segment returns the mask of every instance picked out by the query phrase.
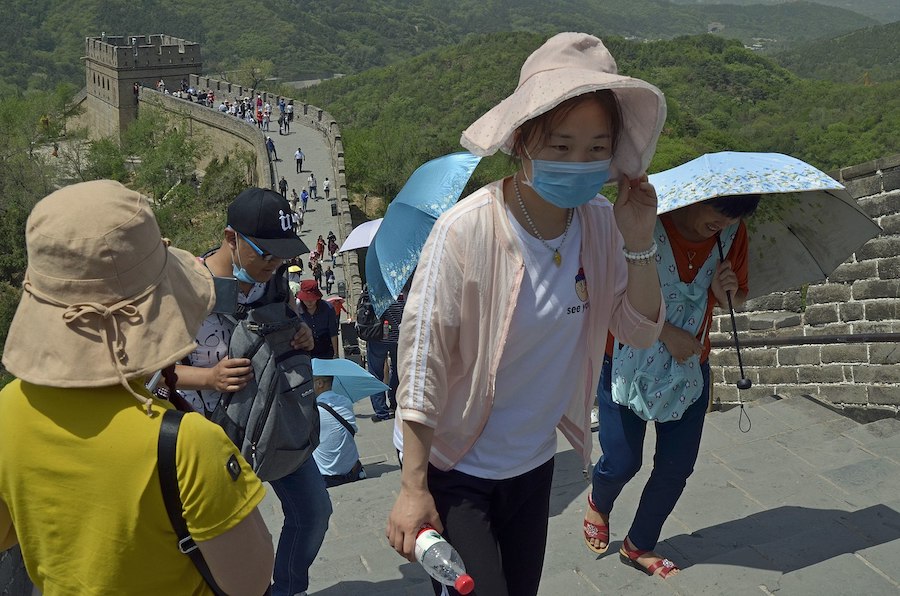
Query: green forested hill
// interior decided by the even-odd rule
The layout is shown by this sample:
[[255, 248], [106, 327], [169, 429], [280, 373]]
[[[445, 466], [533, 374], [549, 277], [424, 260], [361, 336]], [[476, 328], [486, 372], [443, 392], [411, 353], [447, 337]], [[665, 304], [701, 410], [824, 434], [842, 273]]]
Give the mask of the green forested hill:
[[831, 39], [816, 40], [774, 56], [781, 64], [801, 76], [811, 78], [850, 82], [864, 82], [871, 84], [900, 80], [900, 21], [886, 25], [872, 27], [856, 31]]
[[[850, 10], [877, 20], [883, 23], [888, 23], [900, 20], [900, 3], [896, 0], [814, 0], [818, 4], [842, 8]], [[791, 0], [670, 0], [675, 3], [689, 5], [707, 5], [724, 4], [737, 5], [760, 4], [783, 4]]]
[[[900, 152], [900, 82], [872, 87], [801, 79], [762, 55], [744, 49], [740, 43], [706, 35], [647, 43], [630, 42], [618, 37], [605, 40], [624, 74], [638, 76], [659, 86], [666, 93], [669, 115], [651, 171], [669, 168], [705, 152], [727, 150], [776, 151], [791, 154], [826, 170]], [[508, 33], [472, 37], [464, 44], [433, 51], [406, 62], [327, 82], [306, 91], [305, 100], [329, 110], [342, 126], [348, 170], [357, 189], [392, 197], [415, 167], [433, 157], [459, 149], [460, 131], [515, 88], [520, 64], [545, 38], [536, 34]], [[509, 172], [510, 164], [503, 156], [487, 159], [475, 174], [475, 185]]]
[[617, 35], [654, 39], [706, 32], [710, 21], [724, 24], [723, 36], [747, 40], [752, 37], [776, 38], [782, 42], [795, 42], [840, 34], [875, 24], [873, 20], [845, 10], [798, 1], [779, 6], [716, 7], [679, 5], [655, 0], [396, 0], [244, 0], [233, 4], [200, 0], [145, 0], [130, 3], [119, 0], [31, 0], [7, 6], [0, 28], [0, 92], [23, 87], [46, 88], [65, 80], [79, 85], [84, 38], [105, 32], [112, 35], [161, 32], [203, 43], [205, 71], [216, 75], [232, 73], [243, 58], [254, 57], [274, 61], [277, 75], [286, 80], [321, 71], [352, 73], [413, 57], [429, 49], [460, 42], [467, 34], [509, 31], [557, 32], [564, 30], [581, 30], [600, 35]]

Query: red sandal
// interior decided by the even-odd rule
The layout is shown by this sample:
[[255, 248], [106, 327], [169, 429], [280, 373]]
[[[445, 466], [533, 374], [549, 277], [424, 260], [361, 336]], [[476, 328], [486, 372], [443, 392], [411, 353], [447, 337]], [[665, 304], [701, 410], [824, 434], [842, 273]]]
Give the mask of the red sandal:
[[619, 553], [622, 562], [639, 570], [650, 576], [656, 575], [656, 570], [660, 571], [658, 575], [661, 579], [665, 579], [671, 574], [681, 570], [671, 560], [663, 558], [646, 567], [636, 559], [652, 551], [633, 549], [629, 549], [627, 545], [627, 537], [622, 544]]
[[[608, 524], [602, 525], [595, 524], [590, 522], [585, 519], [583, 523], [584, 539], [587, 546], [591, 551], [597, 554], [604, 554], [607, 550], [609, 546], [609, 528]], [[588, 496], [588, 503], [591, 509], [598, 514], [601, 513], [596, 507], [590, 494]], [[605, 546], [599, 547], [594, 546], [591, 541], [598, 539], [603, 542], [607, 542]]]

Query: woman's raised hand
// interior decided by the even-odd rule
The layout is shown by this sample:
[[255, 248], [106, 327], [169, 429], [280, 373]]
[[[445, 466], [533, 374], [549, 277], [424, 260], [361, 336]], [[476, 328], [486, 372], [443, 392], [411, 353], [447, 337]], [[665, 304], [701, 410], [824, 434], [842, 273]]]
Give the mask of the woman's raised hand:
[[623, 178], [619, 180], [618, 197], [614, 205], [614, 211], [617, 225], [623, 237], [626, 249], [633, 251], [643, 251], [650, 248], [657, 215], [657, 198], [655, 189], [648, 179], [648, 175], [644, 174], [634, 179]]

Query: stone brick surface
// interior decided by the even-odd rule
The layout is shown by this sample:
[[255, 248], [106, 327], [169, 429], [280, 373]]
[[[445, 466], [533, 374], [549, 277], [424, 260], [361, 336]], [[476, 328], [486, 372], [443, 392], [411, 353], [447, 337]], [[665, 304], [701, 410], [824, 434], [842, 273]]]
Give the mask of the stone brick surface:
[[876, 165], [877, 169], [884, 171], [891, 170], [895, 168], [900, 168], [900, 154], [893, 154], [895, 155], [885, 156], [880, 158], [876, 160]]
[[900, 308], [896, 299], [882, 299], [878, 300], [865, 301], [865, 319], [868, 321], [880, 321], [897, 319], [900, 312]]
[[802, 311], [803, 305], [803, 299], [800, 291], [791, 291], [793, 292], [788, 292], [783, 295], [783, 302], [782, 307], [784, 310], [798, 313]]
[[761, 368], [757, 370], [758, 381], [765, 384], [774, 385], [792, 384], [798, 381], [798, 367], [788, 367], [780, 366], [772, 368]]
[[845, 186], [847, 190], [854, 198], [870, 196], [882, 192], [882, 177], [879, 175], [873, 175], [871, 176], [845, 181]]
[[837, 267], [827, 279], [832, 282], [851, 282], [862, 279], [869, 279], [877, 276], [877, 261], [854, 262], [845, 262]]
[[821, 348], [821, 362], [826, 364], [835, 363], [868, 363], [868, 350], [866, 345], [856, 344], [850, 345], [823, 345]]
[[872, 364], [900, 364], [900, 344], [882, 343], [884, 344], [871, 344], [869, 351], [869, 362]]
[[875, 218], [900, 212], [900, 193], [892, 193], [859, 199], [859, 204], [870, 217]]
[[900, 189], [900, 168], [888, 171], [882, 173], [882, 186], [884, 191], [888, 192]]
[[872, 160], [863, 163], [841, 168], [839, 173], [840, 179], [846, 183], [854, 179], [874, 176], [878, 170], [878, 165], [876, 160]]
[[886, 215], [880, 218], [879, 223], [883, 230], [883, 235], [896, 235], [900, 234], [900, 214], [895, 214], [893, 215]]
[[852, 368], [852, 375], [854, 382], [870, 384], [877, 383], [897, 384], [898, 386], [892, 389], [900, 395], [900, 365], [895, 364], [891, 365], [868, 365], [854, 365]]
[[839, 321], [839, 317], [837, 305], [829, 304], [824, 305], [814, 305], [808, 306], [804, 316], [805, 320], [808, 325], [820, 325]]
[[[859, 300], [885, 298], [895, 298], [900, 297], [900, 280], [863, 280], [852, 283], [853, 298]], [[898, 250], [900, 250], [900, 244], [898, 244]]]
[[893, 257], [889, 258], [881, 259], [877, 261], [878, 273], [878, 277], [881, 279], [887, 279], [892, 280], [900, 278], [900, 257]]
[[818, 366], [802, 366], [798, 368], [798, 379], [800, 383], [811, 383], [822, 384], [841, 383], [845, 381], [843, 367], [839, 365], [820, 365]]
[[832, 403], [839, 404], [864, 404], [868, 403], [868, 394], [866, 385], [842, 384], [835, 384], [831, 385], [819, 385], [819, 396], [826, 399]]
[[887, 321], [876, 322], [870, 321], [858, 321], [853, 323], [852, 333], [858, 334], [867, 333], [886, 333], [897, 332], [900, 326], [897, 322]]
[[762, 367], [776, 366], [777, 356], [777, 350], [768, 348], [742, 348], [741, 355], [745, 366], [764, 366]]
[[807, 304], [824, 304], [836, 302], [845, 302], [851, 299], [851, 290], [850, 286], [842, 284], [830, 283], [831, 284], [810, 285], [807, 292]]
[[809, 326], [804, 329], [806, 335], [809, 336], [836, 335], [853, 333], [853, 325], [846, 323], [832, 323], [819, 326]]
[[900, 254], [900, 237], [894, 236], [883, 236], [872, 239], [856, 252], [856, 257], [858, 261], [864, 261], [872, 259], [890, 258]]
[[821, 364], [821, 346], [790, 346], [788, 347], [782, 347], [777, 350], [777, 363], [782, 366], [789, 365], [796, 365]]
[[[869, 403], [872, 404], [896, 406], [900, 406], [900, 386], [896, 385], [870, 385], [868, 389], [869, 391]], [[888, 383], [892, 382], [896, 383], [900, 383], [900, 381], [887, 379], [883, 379], [882, 382]], [[898, 378], [895, 374], [894, 379]]]
[[861, 302], [849, 302], [839, 305], [839, 312], [840, 320], [844, 322], [855, 321], [864, 319], [865, 315], [865, 305]]

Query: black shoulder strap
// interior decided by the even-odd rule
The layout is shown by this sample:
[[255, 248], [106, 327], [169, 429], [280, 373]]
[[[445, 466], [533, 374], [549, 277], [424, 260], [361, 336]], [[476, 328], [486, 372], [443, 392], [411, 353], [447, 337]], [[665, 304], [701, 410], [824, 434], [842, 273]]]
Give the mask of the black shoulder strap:
[[164, 502], [171, 523], [178, 538], [177, 547], [179, 551], [189, 556], [205, 581], [217, 596], [224, 596], [224, 592], [217, 585], [202, 555], [190, 534], [183, 516], [183, 506], [179, 491], [176, 466], [176, 451], [177, 437], [181, 421], [184, 413], [176, 410], [165, 410], [161, 424], [158, 445], [158, 469]]
[[344, 418], [334, 410], [332, 406], [324, 403], [317, 403], [318, 406], [326, 410], [342, 424], [348, 431], [353, 437], [356, 433], [356, 432], [346, 419]]

